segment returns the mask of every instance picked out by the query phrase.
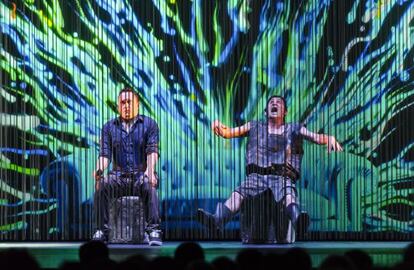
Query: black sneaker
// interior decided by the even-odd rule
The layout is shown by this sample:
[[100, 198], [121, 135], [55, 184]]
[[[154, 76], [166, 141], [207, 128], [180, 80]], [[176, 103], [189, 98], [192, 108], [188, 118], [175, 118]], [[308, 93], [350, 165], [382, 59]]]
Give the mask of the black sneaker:
[[296, 229], [299, 237], [304, 237], [306, 234], [310, 225], [310, 219], [309, 215], [305, 212], [301, 212], [298, 218], [297, 223], [297, 227]]
[[162, 246], [161, 230], [151, 230], [153, 231], [149, 232], [149, 243], [148, 241], [149, 246]]
[[144, 236], [143, 241], [144, 244], [149, 244], [149, 233], [148, 232], [144, 232]]
[[220, 227], [216, 224], [216, 220], [214, 215], [208, 212], [203, 209], [199, 208], [197, 211], [197, 219], [199, 223], [200, 223], [208, 229], [211, 230], [215, 229], [218, 230], [219, 228]]

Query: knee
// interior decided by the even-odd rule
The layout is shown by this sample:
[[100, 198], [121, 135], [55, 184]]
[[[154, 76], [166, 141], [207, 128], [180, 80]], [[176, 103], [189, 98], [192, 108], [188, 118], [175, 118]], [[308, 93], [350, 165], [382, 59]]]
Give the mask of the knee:
[[231, 196], [232, 198], [233, 199], [237, 201], [241, 201], [240, 202], [244, 199], [244, 196], [240, 193], [236, 191], [234, 192], [233, 192]]
[[285, 206], [287, 207], [291, 204], [295, 204], [296, 202], [295, 198], [291, 195], [287, 195], [285, 198], [284, 203], [285, 201]]

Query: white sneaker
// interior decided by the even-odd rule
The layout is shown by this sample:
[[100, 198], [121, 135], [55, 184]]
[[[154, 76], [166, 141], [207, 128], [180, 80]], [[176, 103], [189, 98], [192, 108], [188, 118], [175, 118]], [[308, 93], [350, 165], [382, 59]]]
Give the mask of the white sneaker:
[[92, 237], [92, 240], [101, 241], [106, 241], [106, 239], [105, 235], [102, 230], [97, 230]]
[[160, 230], [154, 230], [149, 233], [149, 245], [152, 246], [160, 246], [162, 245], [161, 232]]

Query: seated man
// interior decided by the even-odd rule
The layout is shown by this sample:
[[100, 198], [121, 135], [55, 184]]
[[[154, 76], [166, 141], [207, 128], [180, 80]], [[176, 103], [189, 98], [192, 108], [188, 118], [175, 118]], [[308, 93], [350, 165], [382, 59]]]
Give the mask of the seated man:
[[[94, 201], [94, 209], [97, 226], [97, 230], [92, 239], [103, 240], [107, 240], [110, 229], [108, 225], [109, 219], [109, 203], [113, 198], [129, 195], [138, 195], [143, 199], [145, 215], [147, 219], [147, 224], [146, 231], [149, 236], [149, 245], [162, 245], [161, 234], [159, 227], [160, 222], [158, 205], [159, 205], [156, 188], [158, 183], [155, 171], [155, 166], [158, 159], [158, 151], [159, 131], [157, 123], [151, 118], [138, 114], [139, 104], [139, 95], [130, 88], [125, 88], [118, 94], [118, 111], [120, 116], [107, 122], [103, 127], [101, 137], [99, 158], [97, 162], [97, 170], [93, 173], [96, 180], [96, 189]], [[101, 177], [104, 171], [109, 165], [112, 160], [113, 163], [112, 168], [107, 177]]]
[[312, 133], [303, 126], [296, 123], [285, 123], [285, 117], [287, 112], [285, 99], [280, 96], [273, 96], [268, 99], [265, 111], [266, 121], [253, 121], [237, 128], [229, 128], [217, 120], [213, 122], [212, 127], [215, 134], [224, 138], [232, 138], [244, 136], [248, 137], [246, 153], [246, 180], [235, 190], [224, 204], [218, 203], [215, 214], [209, 213], [202, 209], [198, 209], [198, 220], [209, 228], [212, 224], [217, 230], [222, 230], [225, 224], [239, 211], [242, 202], [246, 197], [258, 195], [270, 188], [276, 202], [283, 202], [288, 217], [295, 231], [305, 230], [309, 223], [309, 216], [301, 215], [297, 198], [295, 182], [300, 176], [300, 167], [303, 154], [303, 138], [315, 143], [327, 145], [329, 151], [342, 151], [342, 147], [333, 136]]

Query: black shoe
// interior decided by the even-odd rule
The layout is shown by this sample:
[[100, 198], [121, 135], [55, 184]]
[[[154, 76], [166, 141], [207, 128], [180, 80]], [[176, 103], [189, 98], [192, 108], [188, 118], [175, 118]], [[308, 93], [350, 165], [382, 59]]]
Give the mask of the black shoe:
[[149, 234], [148, 238], [149, 242], [148, 241], [149, 246], [162, 246], [162, 241], [161, 230], [153, 230], [149, 232]]
[[202, 209], [198, 209], [197, 212], [197, 218], [199, 222], [205, 226], [210, 230], [215, 230], [219, 232], [223, 232], [224, 230], [225, 225], [231, 220], [234, 215], [229, 208], [222, 203], [218, 203], [216, 207], [216, 211], [214, 215]]
[[298, 235], [301, 236], [305, 235], [310, 224], [310, 219], [309, 215], [305, 212], [300, 211], [298, 204], [294, 203], [291, 203], [286, 209], [286, 213], [292, 223], [293, 228]]
[[296, 228], [297, 232], [301, 234], [302, 235], [306, 233], [310, 224], [310, 219], [309, 215], [305, 212], [301, 212], [298, 217], [297, 220]]
[[149, 233], [148, 232], [144, 232], [144, 237], [142, 242], [145, 244], [149, 244]]
[[199, 208], [197, 211], [197, 220], [203, 225], [209, 229], [209, 230], [216, 229], [218, 230], [219, 228], [218, 224], [216, 224], [216, 216], [208, 212], [203, 209]]

